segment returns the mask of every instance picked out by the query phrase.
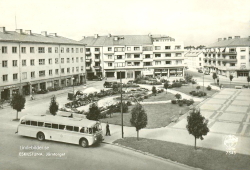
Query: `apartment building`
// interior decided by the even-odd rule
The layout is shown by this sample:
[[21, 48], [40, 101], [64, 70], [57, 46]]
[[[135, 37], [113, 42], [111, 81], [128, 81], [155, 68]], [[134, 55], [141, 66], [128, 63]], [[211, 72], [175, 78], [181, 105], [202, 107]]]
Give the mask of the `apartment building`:
[[204, 68], [209, 71], [212, 72], [216, 72], [221, 75], [226, 76], [232, 75], [235, 77], [246, 77], [250, 75], [250, 37], [244, 38], [240, 38], [240, 36], [234, 36], [236, 37], [220, 38], [219, 37], [218, 41], [203, 49], [204, 57]]
[[184, 56], [185, 60], [184, 58], [184, 63], [186, 67], [193, 70], [202, 69], [203, 69], [203, 65], [204, 59], [203, 61], [204, 55], [202, 51], [203, 50], [191, 50], [187, 52], [186, 52]]
[[85, 45], [77, 41], [59, 36], [55, 33], [49, 34], [45, 31], [40, 34], [33, 33], [29, 30], [23, 31], [22, 29], [18, 29], [15, 31], [7, 31], [4, 27], [0, 27], [0, 77], [1, 75], [0, 84], [0, 99], [9, 99], [14, 93], [19, 92], [23, 94], [31, 94], [31, 92], [41, 89], [46, 89], [50, 87], [62, 86], [63, 87], [79, 83], [84, 83], [86, 74], [85, 67]]
[[106, 77], [125, 78], [135, 78], [139, 75], [143, 75], [152, 77], [157, 76], [174, 77], [180, 79], [184, 74], [184, 63], [183, 65], [184, 55], [183, 57], [184, 46], [182, 42], [177, 42], [172, 38], [168, 36], [154, 35], [113, 35], [109, 34], [106, 36], [99, 36], [97, 33], [93, 36], [85, 37], [79, 42], [86, 44], [86, 69], [87, 77], [90, 77], [94, 75]]

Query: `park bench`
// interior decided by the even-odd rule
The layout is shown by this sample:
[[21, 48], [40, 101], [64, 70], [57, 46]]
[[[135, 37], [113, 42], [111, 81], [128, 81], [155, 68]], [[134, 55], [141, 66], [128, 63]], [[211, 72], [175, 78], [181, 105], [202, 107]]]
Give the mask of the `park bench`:
[[235, 86], [235, 89], [242, 89], [242, 86]]

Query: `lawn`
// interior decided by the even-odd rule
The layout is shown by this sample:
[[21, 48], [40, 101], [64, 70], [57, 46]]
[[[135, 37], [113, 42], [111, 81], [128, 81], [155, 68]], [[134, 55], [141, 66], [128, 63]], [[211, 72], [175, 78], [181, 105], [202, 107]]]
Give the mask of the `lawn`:
[[[171, 119], [170, 118], [175, 115], [179, 115], [180, 111], [184, 114], [189, 110], [189, 107], [185, 105], [184, 104], [181, 108], [179, 105], [175, 104], [168, 103], [166, 104], [144, 104], [142, 105], [146, 112], [148, 117], [148, 123], [146, 128], [157, 128], [164, 127], [171, 123]], [[121, 125], [121, 114], [119, 113], [114, 113], [110, 119], [109, 115], [108, 118], [103, 119], [99, 120], [104, 123], [108, 122], [107, 121], [111, 124]], [[129, 108], [129, 112], [123, 114], [123, 124], [126, 126], [131, 126], [130, 121], [131, 115], [130, 110], [131, 110], [133, 106], [130, 106]]]
[[114, 142], [119, 144], [149, 153], [153, 154], [157, 156], [184, 164], [193, 167], [200, 168], [206, 170], [250, 170], [250, 156], [236, 153], [235, 155], [227, 155], [226, 152], [204, 148], [200, 148], [196, 151], [193, 146], [186, 145], [157, 140], [140, 138], [139, 142], [134, 138], [123, 138], [125, 139], [120, 139]]
[[[181, 88], [171, 88], [174, 90], [184, 93], [188, 95], [190, 95], [190, 92], [193, 91], [197, 91], [196, 88], [198, 85], [196, 84], [193, 85], [189, 84], [190, 85], [179, 87]], [[208, 87], [204, 87], [204, 92], [208, 93], [207, 94], [206, 98], [207, 97], [211, 97], [214, 93], [218, 92], [217, 90], [213, 90], [213, 89], [209, 91], [210, 90], [205, 89]], [[203, 86], [200, 86], [200, 91], [203, 91]], [[195, 96], [193, 97], [197, 97], [199, 96]]]
[[142, 100], [145, 102], [163, 101], [165, 101], [175, 99], [175, 96], [174, 95], [170, 93], [162, 92], [163, 93], [159, 93], [155, 96], [152, 96], [147, 99]]

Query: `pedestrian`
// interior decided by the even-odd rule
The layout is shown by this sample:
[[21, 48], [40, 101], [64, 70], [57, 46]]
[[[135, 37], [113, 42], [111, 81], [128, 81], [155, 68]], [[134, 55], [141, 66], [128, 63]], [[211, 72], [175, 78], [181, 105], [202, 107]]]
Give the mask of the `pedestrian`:
[[219, 78], [217, 78], [217, 84], [219, 87]]
[[106, 136], [111, 136], [108, 122], [107, 121], [106, 130]]
[[223, 85], [221, 83], [220, 85], [220, 89], [222, 89]]

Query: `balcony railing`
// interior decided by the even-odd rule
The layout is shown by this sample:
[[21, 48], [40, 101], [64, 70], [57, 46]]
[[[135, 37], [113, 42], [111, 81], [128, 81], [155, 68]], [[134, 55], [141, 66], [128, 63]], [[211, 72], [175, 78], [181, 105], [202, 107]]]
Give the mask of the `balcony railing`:
[[86, 55], [90, 55], [92, 53], [90, 51], [86, 51], [85, 53]]
[[223, 62], [231, 63], [231, 62], [235, 63], [233, 62], [237, 62], [237, 59], [224, 59]]
[[229, 52], [231, 51], [227, 52], [222, 52], [223, 55], [237, 55], [237, 53], [238, 52], [234, 51]]
[[101, 70], [103, 68], [100, 66], [93, 66], [95, 70]]

